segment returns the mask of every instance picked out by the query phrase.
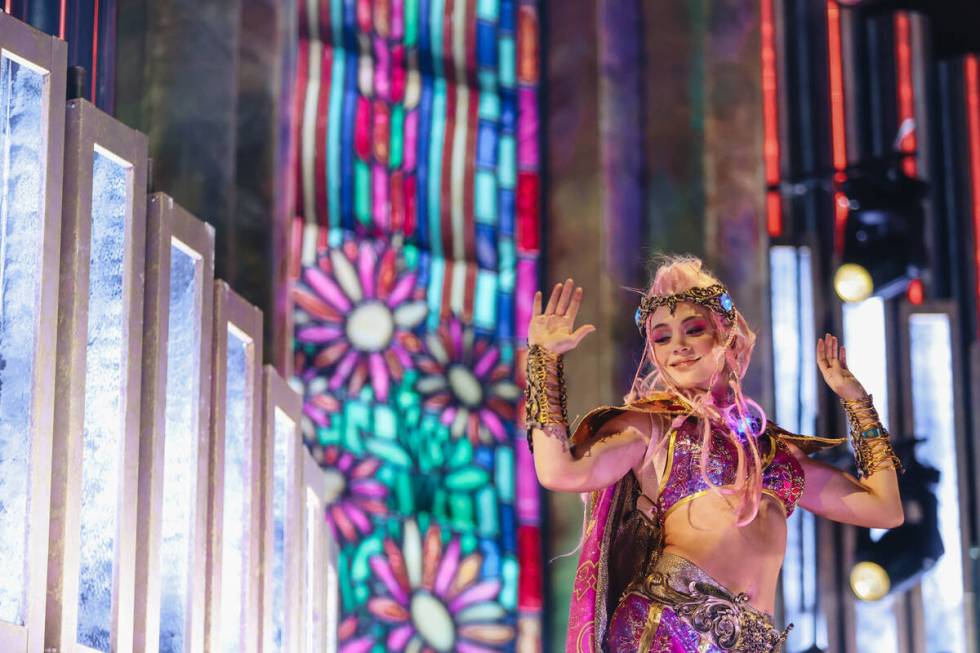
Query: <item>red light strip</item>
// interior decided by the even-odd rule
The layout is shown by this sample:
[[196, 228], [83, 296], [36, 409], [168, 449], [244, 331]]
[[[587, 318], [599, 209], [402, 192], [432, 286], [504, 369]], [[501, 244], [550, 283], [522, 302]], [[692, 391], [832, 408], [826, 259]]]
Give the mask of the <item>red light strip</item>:
[[[908, 12], [900, 11], [895, 13], [894, 19], [895, 37], [895, 49], [899, 120], [900, 125], [910, 119], [915, 120], [914, 90], [911, 57], [911, 26]], [[906, 174], [912, 177], [917, 176], [917, 162], [915, 154], [917, 147], [916, 135], [914, 131], [905, 135], [899, 144], [899, 150], [906, 154], [903, 158], [903, 169]]]
[[[781, 182], [780, 168], [780, 155], [777, 76], [776, 59], [775, 26], [773, 0], [761, 0], [761, 42], [762, 84], [764, 120], [764, 159], [766, 184], [770, 189]], [[779, 237], [783, 230], [780, 195], [777, 191], [769, 190], [767, 194], [767, 226], [770, 237]]]
[[60, 4], [59, 25], [59, 38], [65, 41], [66, 25], [67, 0], [61, 0]]
[[[834, 182], [841, 182], [846, 178], [844, 172], [847, 165], [847, 154], [843, 68], [840, 7], [835, 0], [828, 0], [827, 5], [828, 44], [833, 166], [836, 170]], [[835, 207], [835, 251], [840, 252], [843, 245], [844, 230], [848, 212], [847, 204], [842, 193], [836, 193], [834, 201]]]
[[977, 55], [967, 55], [965, 59], [965, 88], [968, 130], [969, 136], [970, 180], [972, 195], [972, 212], [974, 232], [974, 253], [977, 312], [980, 319], [980, 75], [978, 75], [978, 60]]
[[12, 0], [5, 0], [4, 8], [5, 14], [6, 12], [9, 16], [11, 14], [12, 8]]

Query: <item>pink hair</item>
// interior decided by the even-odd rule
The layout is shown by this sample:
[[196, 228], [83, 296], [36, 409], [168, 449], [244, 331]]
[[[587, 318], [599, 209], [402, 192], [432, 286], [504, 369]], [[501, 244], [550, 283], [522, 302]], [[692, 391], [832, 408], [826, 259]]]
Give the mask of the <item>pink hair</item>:
[[[642, 326], [646, 337], [646, 345], [629, 394], [625, 398], [626, 403], [637, 401], [656, 391], [667, 391], [682, 397], [691, 407], [690, 412], [675, 419], [670, 428], [677, 428], [689, 417], [696, 417], [702, 427], [702, 444], [699, 464], [701, 476], [710, 488], [724, 497], [735, 496], [736, 503], [729, 502], [736, 514], [739, 527], [748, 524], [756, 517], [761, 499], [762, 465], [756, 439], [764, 431], [766, 418], [760, 406], [742, 393], [741, 382], [748, 368], [756, 337], [737, 309], [732, 321], [709, 309], [705, 309], [719, 339], [713, 350], [715, 369], [705, 390], [680, 388], [659, 364], [653, 354], [651, 314]], [[645, 295], [669, 295], [721, 283], [716, 277], [704, 268], [701, 260], [692, 256], [663, 257]], [[714, 438], [711, 434], [720, 431], [734, 446], [737, 453], [736, 479], [734, 485], [722, 487], [713, 483], [706, 472]], [[664, 437], [650, 442], [644, 460], [644, 465], [651, 464], [654, 454], [668, 439]], [[727, 375], [727, 399], [719, 400], [712, 390]], [[739, 435], [739, 425], [748, 436]], [[754, 411], [756, 419], [750, 419]]]

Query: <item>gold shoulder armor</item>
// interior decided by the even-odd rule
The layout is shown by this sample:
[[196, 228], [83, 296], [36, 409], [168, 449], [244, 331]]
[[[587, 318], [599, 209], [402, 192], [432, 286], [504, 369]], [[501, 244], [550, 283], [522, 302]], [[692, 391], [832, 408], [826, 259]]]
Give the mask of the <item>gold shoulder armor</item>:
[[686, 404], [669, 393], [663, 392], [657, 392], [641, 400], [618, 406], [600, 406], [592, 410], [581, 419], [573, 430], [571, 438], [573, 456], [579, 457], [593, 445], [609, 434], [599, 435], [602, 427], [617, 416], [629, 412], [652, 414], [660, 414], [673, 416], [683, 414], [688, 410]]
[[807, 436], [795, 434], [785, 430], [774, 423], [769, 422], [769, 427], [772, 431], [774, 436], [778, 439], [794, 445], [808, 455], [838, 446], [847, 442], [847, 438], [833, 438], [814, 436]]

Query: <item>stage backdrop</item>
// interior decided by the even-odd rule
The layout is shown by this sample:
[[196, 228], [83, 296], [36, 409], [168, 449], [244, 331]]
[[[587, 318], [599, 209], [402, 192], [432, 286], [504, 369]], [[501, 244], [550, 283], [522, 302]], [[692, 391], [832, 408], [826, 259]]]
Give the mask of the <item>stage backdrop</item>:
[[325, 516], [339, 546], [340, 651], [539, 651], [542, 592], [539, 493], [519, 420], [526, 326], [531, 297], [539, 281], [538, 3], [512, 0], [311, 0], [300, 3], [294, 146], [295, 214], [292, 265], [294, 372], [305, 393], [305, 438], [332, 481], [334, 496]]

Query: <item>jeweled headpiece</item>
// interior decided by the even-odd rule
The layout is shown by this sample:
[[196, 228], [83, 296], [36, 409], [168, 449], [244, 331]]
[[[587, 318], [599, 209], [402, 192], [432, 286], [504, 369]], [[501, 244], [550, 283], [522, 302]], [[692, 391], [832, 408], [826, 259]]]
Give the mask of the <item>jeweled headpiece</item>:
[[721, 284], [715, 284], [705, 287], [695, 287], [682, 292], [668, 295], [652, 295], [643, 297], [635, 313], [635, 322], [642, 335], [645, 331], [643, 326], [650, 314], [654, 312], [659, 306], [667, 306], [673, 316], [678, 302], [689, 302], [699, 304], [721, 315], [730, 321], [735, 319], [735, 308], [734, 303], [727, 289]]

